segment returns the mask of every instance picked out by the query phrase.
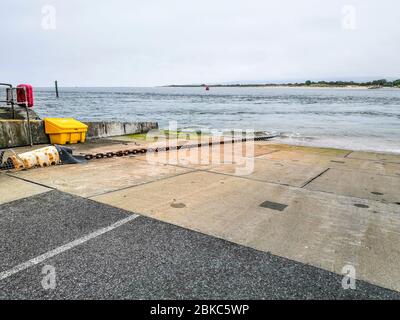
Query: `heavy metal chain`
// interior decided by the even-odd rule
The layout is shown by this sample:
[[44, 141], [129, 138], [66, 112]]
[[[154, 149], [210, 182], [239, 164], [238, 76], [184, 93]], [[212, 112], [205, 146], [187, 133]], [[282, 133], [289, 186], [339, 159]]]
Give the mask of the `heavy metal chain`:
[[242, 138], [238, 139], [224, 140], [212, 142], [192, 144], [184, 145], [170, 146], [151, 148], [140, 148], [121, 150], [114, 152], [103, 152], [101, 153], [87, 154], [83, 156], [87, 160], [99, 159], [106, 158], [119, 157], [131, 155], [142, 154], [153, 152], [153, 153], [172, 150], [188, 149], [193, 148], [199, 148], [207, 146], [218, 145], [222, 145], [228, 143], [237, 143], [251, 141], [259, 141], [268, 140], [277, 136], [261, 136], [250, 138]]

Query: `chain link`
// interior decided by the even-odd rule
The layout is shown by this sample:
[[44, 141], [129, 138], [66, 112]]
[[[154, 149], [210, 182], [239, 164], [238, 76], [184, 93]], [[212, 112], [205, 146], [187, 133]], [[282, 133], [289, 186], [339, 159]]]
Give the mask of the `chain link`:
[[130, 155], [135, 155], [149, 153], [153, 153], [165, 151], [185, 149], [196, 148], [200, 148], [204, 146], [221, 145], [228, 143], [237, 143], [251, 141], [259, 141], [268, 140], [277, 136], [274, 136], [262, 136], [251, 138], [243, 138], [239, 139], [223, 140], [215, 142], [200, 143], [194, 144], [183, 145], [173, 146], [169, 146], [153, 148], [141, 148], [121, 150], [114, 152], [110, 152], [89, 154], [83, 155], [86, 160], [100, 159], [105, 158], [120, 157]]

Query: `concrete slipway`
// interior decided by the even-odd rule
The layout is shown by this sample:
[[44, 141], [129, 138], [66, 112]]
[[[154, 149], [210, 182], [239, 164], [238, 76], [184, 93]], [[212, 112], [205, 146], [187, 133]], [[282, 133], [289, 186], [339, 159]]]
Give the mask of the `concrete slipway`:
[[[172, 151], [149, 155], [93, 160], [85, 164], [51, 167], [11, 173], [0, 175], [0, 185], [3, 191], [0, 197], [1, 260], [0, 267], [0, 298], [9, 298], [270, 298], [400, 298], [400, 156], [281, 145], [270, 142], [256, 142], [254, 146], [250, 144], [237, 144], [234, 148], [253, 148], [253, 152], [243, 157], [235, 157], [229, 144], [206, 149]], [[126, 149], [139, 142], [114, 142], [81, 146], [76, 150], [84, 153], [115, 148]], [[54, 266], [57, 273], [57, 287], [53, 290], [44, 290], [41, 285], [42, 267], [47, 264]], [[342, 268], [351, 264], [356, 270], [356, 290], [343, 290], [342, 285]]]

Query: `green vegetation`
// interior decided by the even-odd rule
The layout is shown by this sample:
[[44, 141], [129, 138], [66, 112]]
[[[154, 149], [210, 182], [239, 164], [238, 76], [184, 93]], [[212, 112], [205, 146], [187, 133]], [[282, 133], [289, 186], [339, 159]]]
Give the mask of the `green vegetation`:
[[130, 134], [125, 136], [129, 138], [131, 139], [144, 140], [146, 140], [146, 133], [139, 133], [137, 134]]
[[[304, 86], [309, 87], [368, 87], [366, 88], [372, 87], [376, 88], [383, 87], [393, 88], [396, 87], [400, 88], [400, 79], [391, 81], [384, 79], [375, 80], [366, 82], [344, 81], [314, 81], [308, 80], [304, 82], [300, 83], [299, 82], [293, 83], [289, 83], [277, 84], [273, 83], [257, 84], [219, 84], [209, 85], [209, 87], [277, 87], [281, 86], [294, 87], [300, 87]], [[205, 83], [200, 85], [169, 85], [166, 87], [206, 87]]]
[[143, 133], [127, 135], [128, 138], [138, 140], [157, 141], [164, 138], [169, 139], [184, 139], [189, 140], [198, 139], [203, 136], [207, 136], [205, 134], [200, 131], [192, 132], [194, 131], [183, 131], [179, 130], [175, 131], [167, 130], [158, 130], [156, 131], [152, 131], [151, 133], [147, 134], [148, 133]]
[[392, 81], [389, 81], [385, 79], [378, 79], [380, 80], [375, 80], [367, 82], [342, 81], [321, 81], [315, 82], [308, 80], [303, 84], [304, 83], [297, 83], [291, 84], [293, 83], [286, 84], [289, 86], [300, 86], [304, 85], [308, 86], [331, 87], [345, 87], [349, 86], [370, 87], [400, 87], [400, 79]]

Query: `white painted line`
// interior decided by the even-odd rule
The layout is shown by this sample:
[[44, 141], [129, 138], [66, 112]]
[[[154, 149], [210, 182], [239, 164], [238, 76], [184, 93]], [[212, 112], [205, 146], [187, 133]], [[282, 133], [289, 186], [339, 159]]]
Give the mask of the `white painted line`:
[[139, 215], [132, 214], [128, 217], [117, 222], [107, 227], [100, 229], [80, 238], [61, 246], [36, 257], [18, 265], [8, 270], [4, 271], [0, 273], [0, 280], [5, 279], [21, 271], [25, 270], [46, 260], [59, 254], [69, 250], [86, 242], [101, 235], [119, 227], [139, 217]]

